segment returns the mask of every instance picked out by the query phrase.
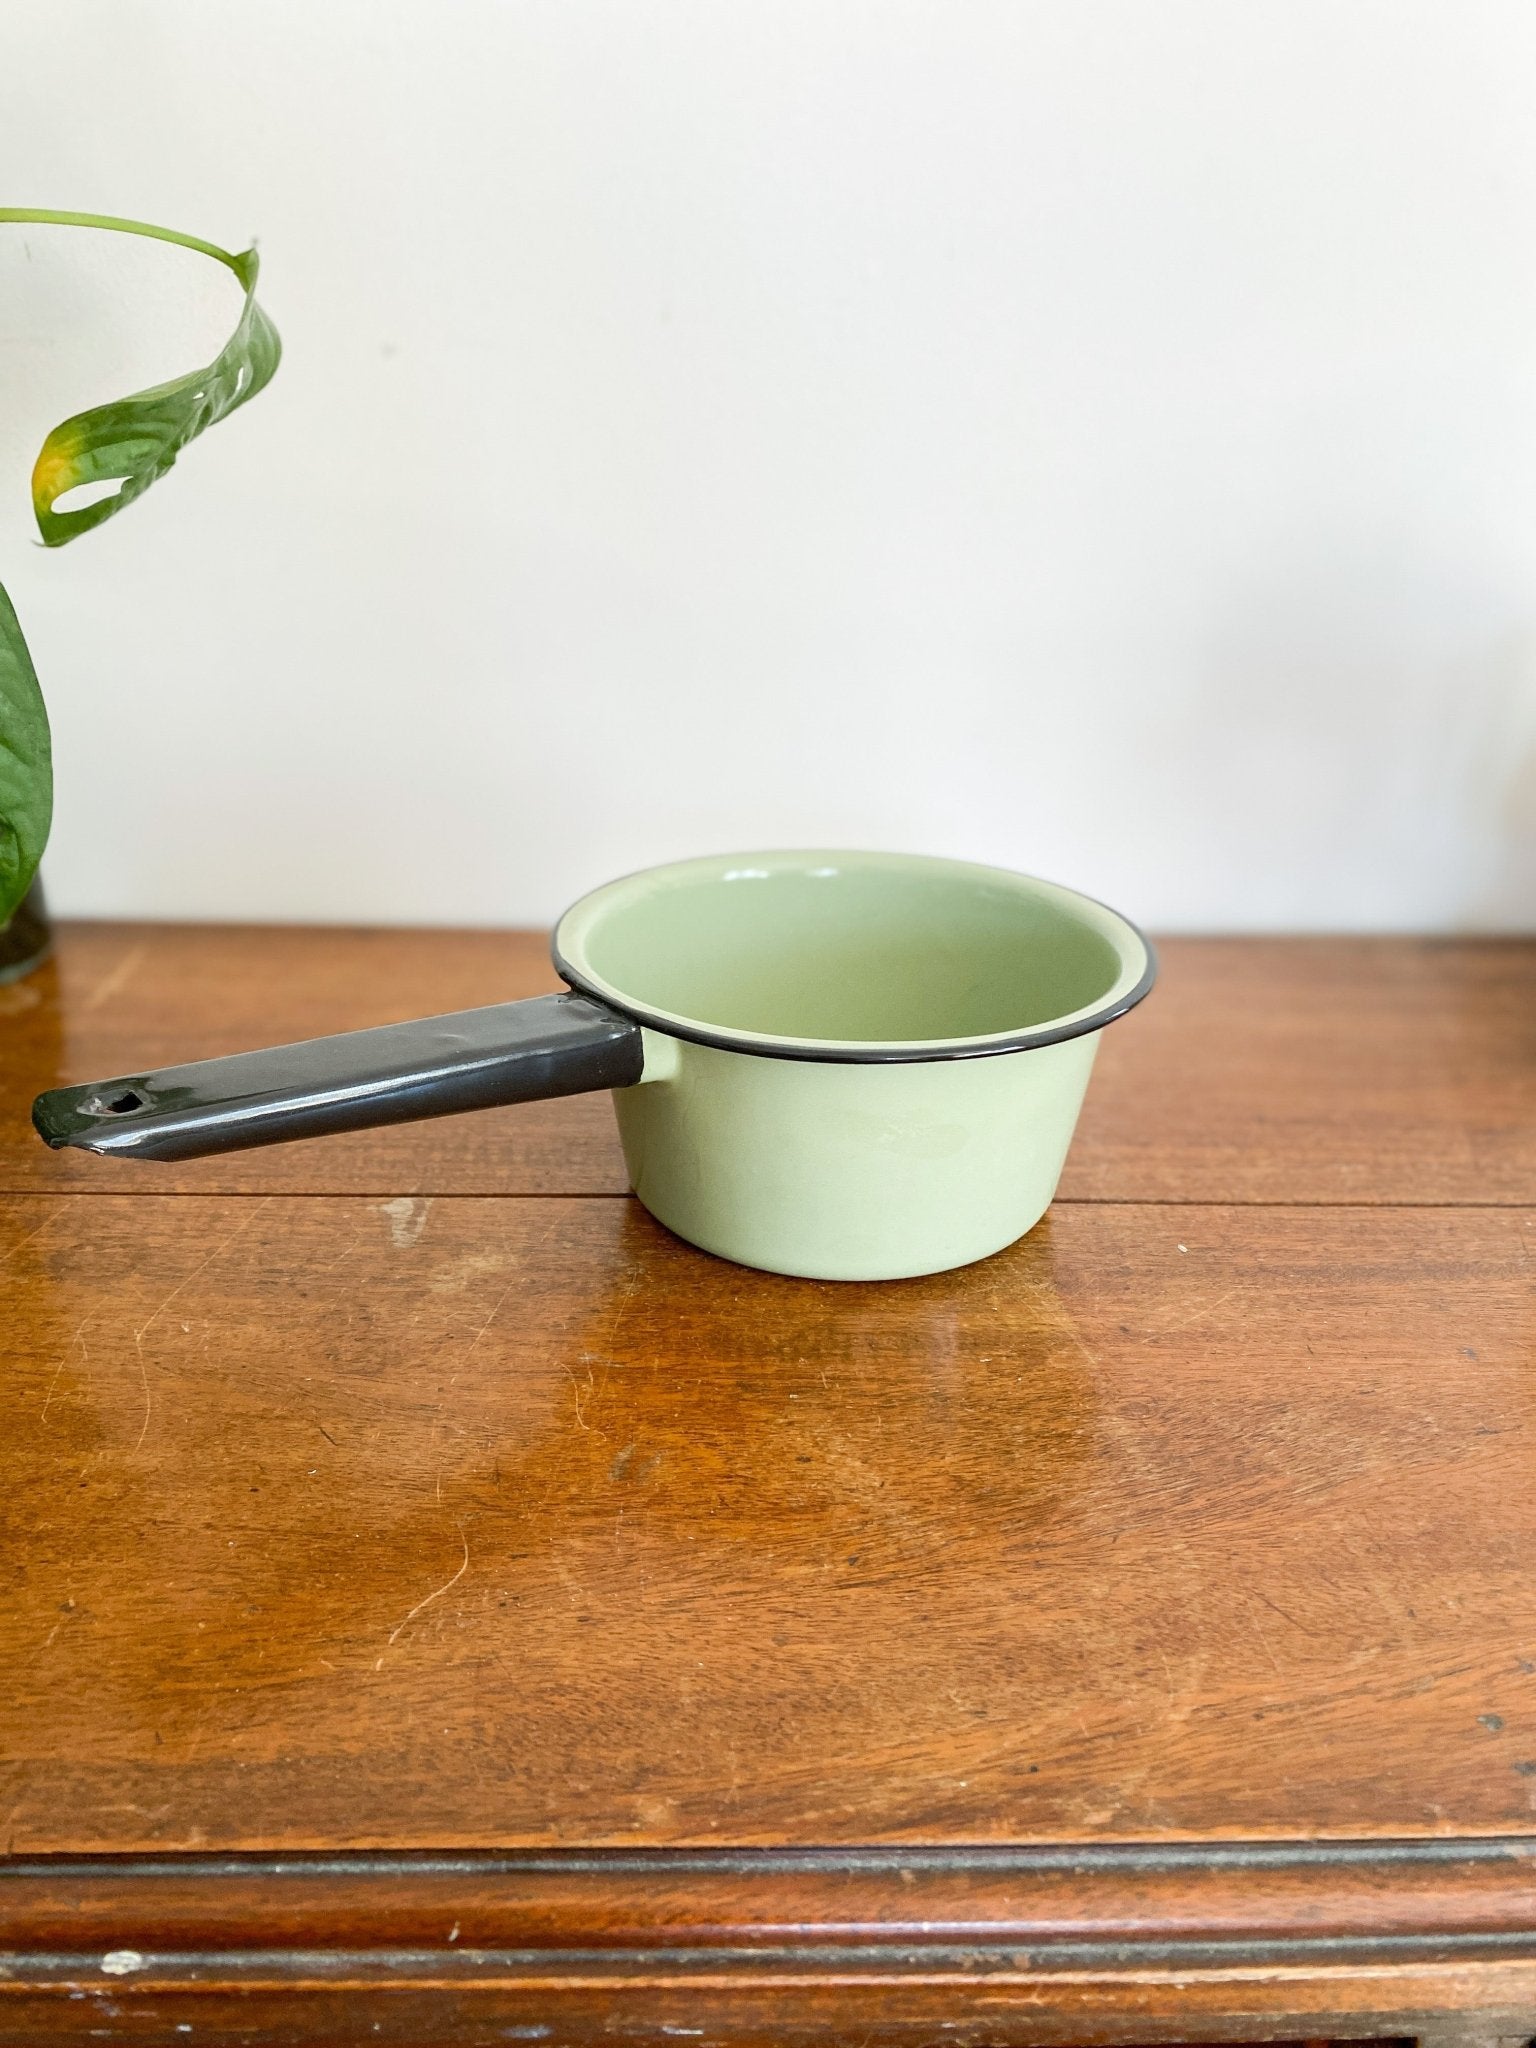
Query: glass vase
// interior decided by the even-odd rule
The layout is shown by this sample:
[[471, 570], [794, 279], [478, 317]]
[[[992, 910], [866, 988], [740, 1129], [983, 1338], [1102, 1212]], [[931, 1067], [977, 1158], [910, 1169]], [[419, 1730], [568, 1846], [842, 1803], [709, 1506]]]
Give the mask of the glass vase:
[[0, 930], [0, 985], [18, 980], [42, 963], [52, 950], [53, 934], [41, 880], [38, 876], [8, 922]]

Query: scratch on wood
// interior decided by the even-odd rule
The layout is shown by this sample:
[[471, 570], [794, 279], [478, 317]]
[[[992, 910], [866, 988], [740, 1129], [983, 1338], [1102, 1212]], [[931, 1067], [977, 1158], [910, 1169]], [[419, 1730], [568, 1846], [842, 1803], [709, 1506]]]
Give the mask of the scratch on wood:
[[641, 1285], [641, 1276], [637, 1273], [631, 1279], [619, 1303], [611, 1327], [606, 1336], [606, 1345], [611, 1350], [616, 1344], [618, 1334], [630, 1306]]
[[67, 1212], [68, 1204], [62, 1202], [44, 1218], [41, 1223], [18, 1240], [10, 1249], [0, 1263], [9, 1264], [24, 1247], [38, 1237]]
[[212, 1264], [226, 1252], [236, 1239], [247, 1231], [260, 1213], [270, 1204], [272, 1196], [263, 1198], [232, 1232], [171, 1290], [149, 1317], [133, 1332], [143, 1389], [145, 1406], [142, 1426], [134, 1448], [136, 1454], [146, 1439], [152, 1411], [152, 1396], [143, 1349], [143, 1339], [153, 1324], [179, 1295]]
[[101, 1006], [105, 1001], [124, 987], [143, 959], [147, 949], [143, 942], [131, 948], [118, 963], [77, 1007], [80, 1012], [90, 1012]]
[[1233, 1288], [1202, 1302], [1192, 1313], [1184, 1313], [1148, 1321], [1144, 1326], [1148, 1334], [1162, 1335], [1196, 1327], [1212, 1320], [1218, 1310], [1237, 1298], [1243, 1290]]
[[409, 1623], [428, 1606], [444, 1595], [467, 1571], [470, 1560], [470, 1552], [466, 1532], [461, 1524], [458, 1531], [463, 1545], [463, 1558], [460, 1566], [450, 1578], [413, 1607], [387, 1638], [387, 1645], [391, 1647]]
[[88, 1314], [79, 1325], [69, 1345], [61, 1355], [51, 1380], [40, 1415], [40, 1421], [46, 1422], [58, 1380], [75, 1344], [79, 1345], [83, 1362], [88, 1362], [88, 1351], [82, 1335], [93, 1317]]
[[1292, 1627], [1309, 1636], [1316, 1636], [1320, 1632], [1308, 1628], [1295, 1617], [1273, 1600], [1257, 1587], [1248, 1588], [1256, 1598], [1287, 1622]]
[[508, 1296], [518, 1282], [516, 1277], [503, 1288], [485, 1321], [475, 1333], [459, 1362], [460, 1370], [467, 1365], [474, 1351], [497, 1318]]
[[[495, 1321], [517, 1281], [515, 1276], [502, 1290], [485, 1320], [472, 1338], [459, 1361], [458, 1368], [449, 1379], [448, 1388], [450, 1392], [482, 1339]], [[434, 1459], [436, 1454], [436, 1444], [440, 1433], [442, 1410], [447, 1393], [438, 1403], [434, 1413], [432, 1437]], [[442, 1465], [438, 1461], [435, 1482], [435, 1499], [440, 1506], [442, 1498]]]
[[578, 1426], [582, 1431], [590, 1433], [591, 1425], [585, 1420], [584, 1401], [589, 1401], [595, 1389], [595, 1381], [589, 1357], [586, 1361], [586, 1380], [584, 1386], [578, 1382], [574, 1373], [569, 1366], [564, 1368], [572, 1383], [574, 1416]]
[[141, 1449], [147, 1435], [152, 1412], [152, 1396], [143, 1349], [143, 1329], [135, 1330], [134, 1337], [144, 1400], [144, 1414], [140, 1432], [134, 1447], [135, 1454]]
[[328, 1276], [350, 1257], [360, 1243], [363, 1233], [361, 1224], [347, 1245], [336, 1257], [318, 1269], [318, 1276], [323, 1277]]

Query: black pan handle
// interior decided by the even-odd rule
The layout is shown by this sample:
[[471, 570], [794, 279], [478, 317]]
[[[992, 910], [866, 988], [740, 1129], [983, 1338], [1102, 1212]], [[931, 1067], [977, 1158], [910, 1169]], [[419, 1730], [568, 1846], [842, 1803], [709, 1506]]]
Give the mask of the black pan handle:
[[33, 1124], [48, 1144], [140, 1158], [182, 1159], [535, 1099], [632, 1085], [640, 1081], [645, 1058], [639, 1026], [585, 996], [565, 993], [334, 1036], [57, 1090], [39, 1096], [33, 1105]]

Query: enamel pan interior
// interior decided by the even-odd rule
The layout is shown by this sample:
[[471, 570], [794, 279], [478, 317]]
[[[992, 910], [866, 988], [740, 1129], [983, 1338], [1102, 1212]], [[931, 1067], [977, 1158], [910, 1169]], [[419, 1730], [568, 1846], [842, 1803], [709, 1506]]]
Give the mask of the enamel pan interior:
[[573, 987], [652, 1029], [708, 1046], [774, 1058], [839, 1063], [914, 1062], [983, 1057], [1049, 1045], [1100, 1029], [1138, 1003], [1152, 988], [1157, 966], [1149, 942], [1130, 921], [1092, 898], [1037, 878], [976, 864], [933, 857], [829, 850], [708, 857], [655, 868], [606, 884], [573, 904], [556, 926], [552, 950], [556, 968]]

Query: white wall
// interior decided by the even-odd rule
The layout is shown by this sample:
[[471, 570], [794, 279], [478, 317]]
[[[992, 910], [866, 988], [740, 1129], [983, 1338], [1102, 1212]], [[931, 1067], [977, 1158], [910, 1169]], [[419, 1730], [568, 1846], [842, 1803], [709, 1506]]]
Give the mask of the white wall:
[[538, 921], [605, 874], [697, 849], [801, 843], [902, 845], [995, 859], [1079, 883], [1160, 927], [1536, 927], [1536, 11], [1519, 0], [258, 0], [57, 0], [7, 10], [0, 94], [0, 184], [8, 201], [140, 214], [238, 245], [256, 231], [288, 357], [275, 385], [123, 519], [56, 555], [29, 546], [24, 477], [51, 421], [211, 354], [234, 315], [234, 284], [193, 256], [55, 231], [0, 229], [0, 569], [29, 628], [56, 719], [61, 801], [47, 871], [60, 908], [87, 913], [465, 922]]

